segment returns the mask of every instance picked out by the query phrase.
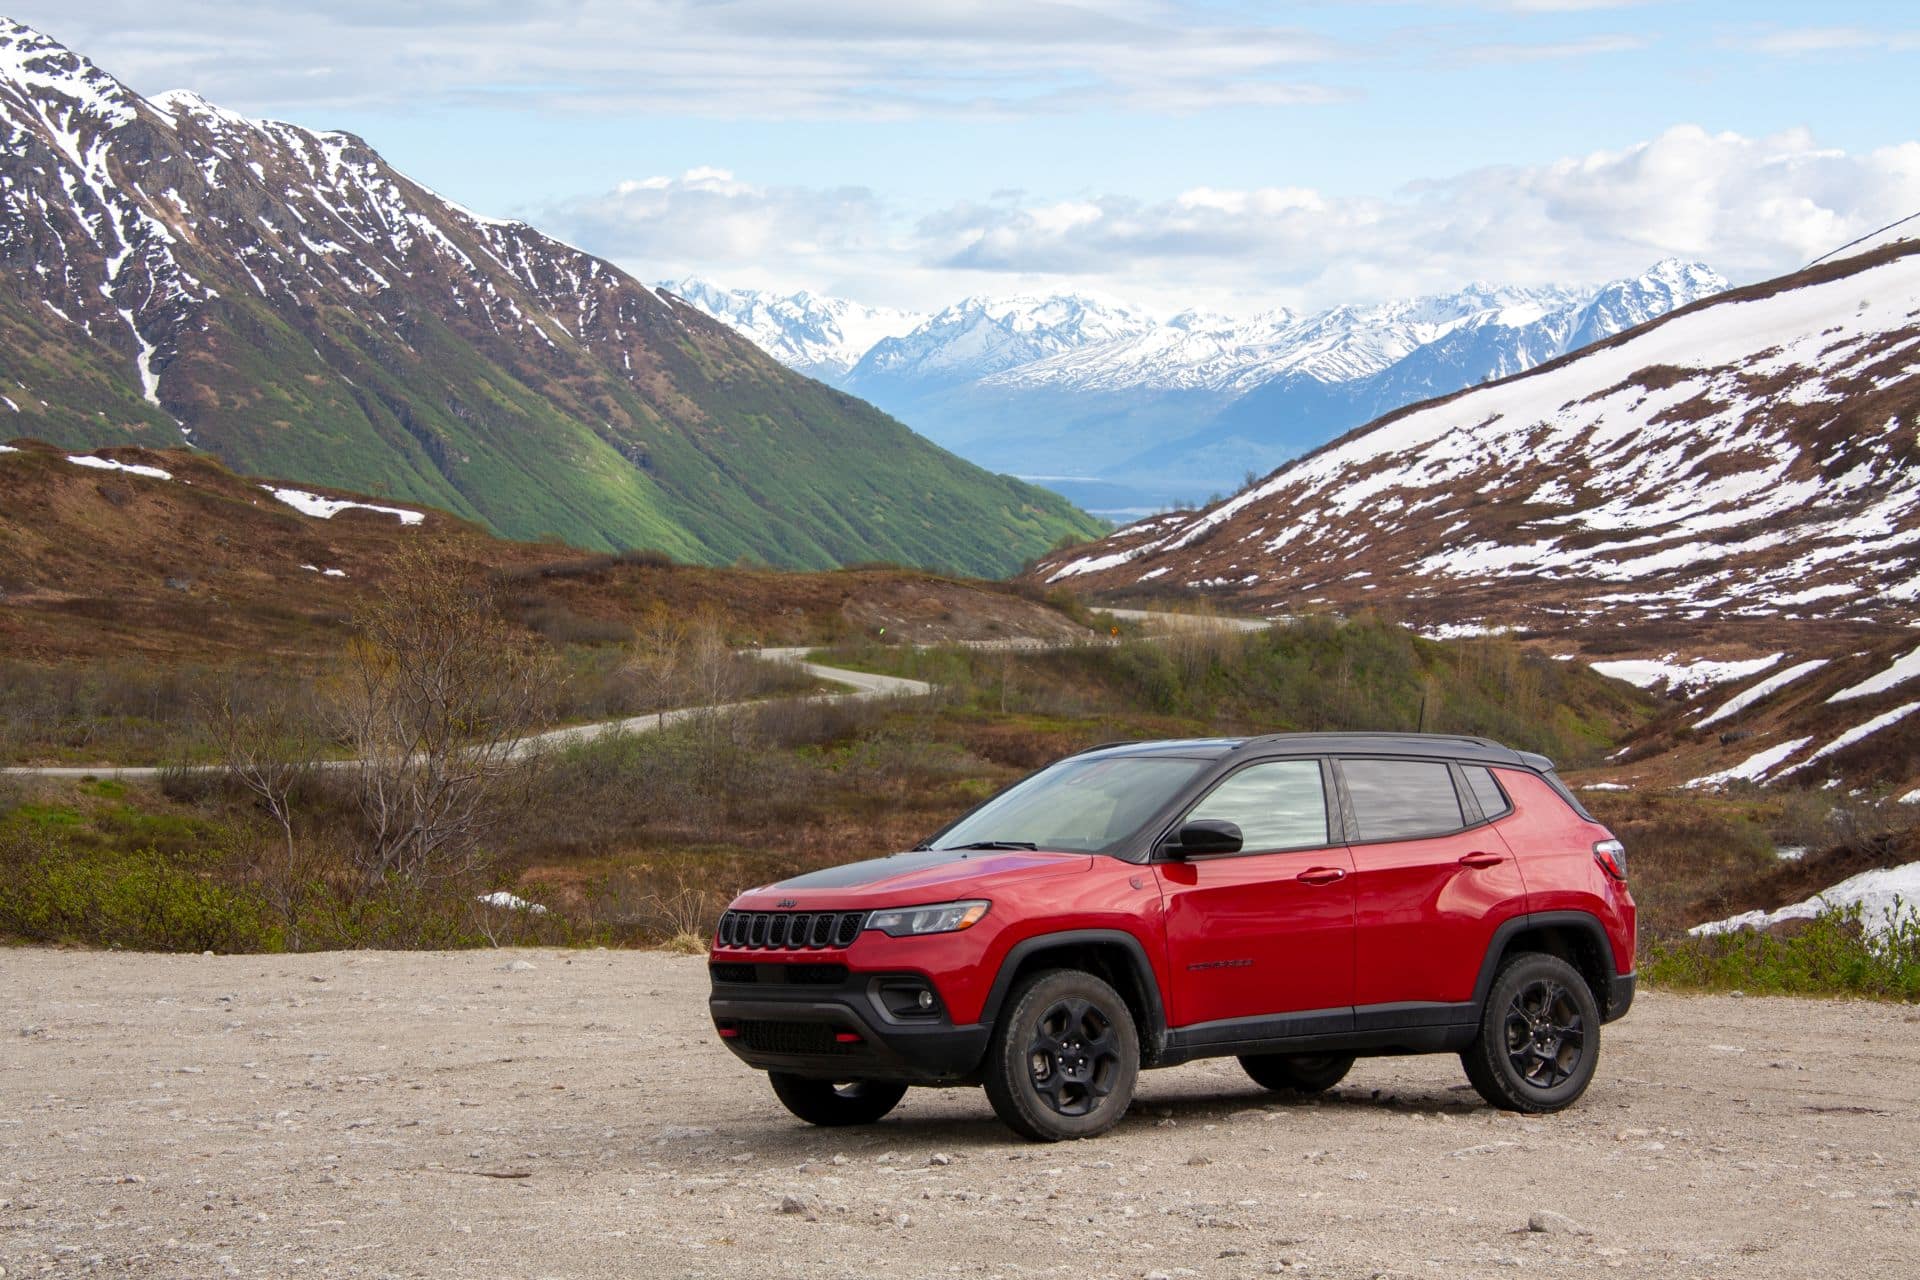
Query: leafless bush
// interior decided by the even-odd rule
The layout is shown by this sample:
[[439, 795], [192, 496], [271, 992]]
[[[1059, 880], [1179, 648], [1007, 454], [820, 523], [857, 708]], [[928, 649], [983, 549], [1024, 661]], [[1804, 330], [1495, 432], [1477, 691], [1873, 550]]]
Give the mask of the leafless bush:
[[467, 580], [455, 562], [432, 549], [415, 547], [397, 555], [385, 584], [354, 616], [358, 630], [332, 694], [338, 730], [354, 751], [353, 781], [366, 836], [358, 860], [369, 882], [397, 877], [410, 881], [459, 877], [477, 868], [482, 841], [495, 819], [503, 777], [527, 751], [522, 739], [541, 721], [552, 683], [551, 664], [502, 618], [491, 589]]
[[282, 920], [290, 950], [302, 950], [302, 921], [326, 859], [317, 855], [311, 843], [303, 844], [296, 836], [296, 794], [314, 773], [324, 747], [316, 709], [303, 690], [282, 682], [242, 694], [233, 688], [199, 705], [198, 714], [229, 776], [247, 790], [270, 821], [277, 836], [249, 860], [249, 877]]

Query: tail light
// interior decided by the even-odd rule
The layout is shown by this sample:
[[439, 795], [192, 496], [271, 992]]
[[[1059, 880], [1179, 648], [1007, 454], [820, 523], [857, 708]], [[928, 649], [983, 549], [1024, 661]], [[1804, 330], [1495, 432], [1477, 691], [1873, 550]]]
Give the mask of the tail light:
[[1627, 861], [1625, 847], [1618, 839], [1607, 839], [1593, 844], [1594, 857], [1609, 877], [1618, 882], [1625, 882], [1627, 878]]

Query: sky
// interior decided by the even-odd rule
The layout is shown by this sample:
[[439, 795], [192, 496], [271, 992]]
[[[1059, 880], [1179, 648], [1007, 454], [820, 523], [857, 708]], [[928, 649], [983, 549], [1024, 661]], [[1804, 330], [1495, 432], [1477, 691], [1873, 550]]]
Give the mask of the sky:
[[342, 0], [327, 5], [274, 0], [15, 0], [10, 13], [90, 57], [142, 94], [189, 87], [236, 111], [358, 133], [410, 177], [482, 213], [522, 217], [651, 281], [694, 275], [733, 287], [800, 289], [920, 310], [972, 294], [1077, 291], [1170, 311], [1317, 307], [1454, 289], [1466, 283], [1589, 283], [1635, 273], [1665, 255], [1702, 261], [1739, 282], [1787, 271], [1920, 206], [1920, 3], [1520, 0], [1288, 3], [1220, 0]]

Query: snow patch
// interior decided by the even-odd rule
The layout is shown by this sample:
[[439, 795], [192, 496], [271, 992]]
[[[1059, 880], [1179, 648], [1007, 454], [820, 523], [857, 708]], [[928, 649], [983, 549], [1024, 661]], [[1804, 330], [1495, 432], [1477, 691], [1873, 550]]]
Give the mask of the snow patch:
[[1809, 735], [1760, 751], [1737, 765], [1687, 782], [1685, 788], [1717, 788], [1736, 781], [1761, 782], [1766, 775], [1812, 741]]
[[1838, 691], [1827, 699], [1828, 703], [1835, 703], [1874, 695], [1883, 692], [1920, 675], [1920, 647], [1895, 660], [1887, 669], [1861, 682]]
[[145, 477], [170, 481], [173, 477], [171, 472], [155, 467], [138, 464], [124, 463], [111, 459], [85, 455], [68, 455], [67, 461], [73, 464], [101, 470], [116, 470]]
[[1828, 664], [1829, 659], [1814, 659], [1799, 664], [1777, 673], [1739, 693], [1710, 715], [1696, 723], [1695, 728], [1704, 728], [1735, 715], [1803, 676]]
[[1920, 861], [1893, 868], [1873, 870], [1857, 874], [1808, 899], [1772, 911], [1754, 910], [1695, 926], [1688, 931], [1695, 936], [1722, 934], [1742, 929], [1764, 929], [1787, 920], [1816, 918], [1825, 912], [1860, 907], [1863, 927], [1870, 936], [1886, 933], [1902, 918], [1910, 918], [1920, 904]]
[[1591, 663], [1591, 668], [1603, 675], [1622, 680], [1643, 689], [1664, 686], [1671, 692], [1691, 691], [1744, 678], [1764, 670], [1778, 662], [1785, 655], [1777, 653], [1761, 659], [1729, 661], [1702, 659], [1683, 664], [1675, 661], [1676, 655], [1670, 653], [1665, 659], [1627, 659]]
[[361, 502], [330, 498], [295, 489], [261, 485], [279, 501], [311, 517], [329, 519], [343, 510], [362, 509], [397, 517], [402, 525], [419, 525], [426, 518], [422, 512]]

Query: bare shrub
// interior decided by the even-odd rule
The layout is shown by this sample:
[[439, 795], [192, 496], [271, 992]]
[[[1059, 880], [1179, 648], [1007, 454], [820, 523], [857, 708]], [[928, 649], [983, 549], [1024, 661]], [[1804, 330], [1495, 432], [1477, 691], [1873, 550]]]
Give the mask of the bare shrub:
[[201, 703], [197, 712], [229, 776], [247, 790], [273, 826], [276, 836], [248, 860], [249, 879], [281, 918], [288, 950], [302, 950], [302, 921], [326, 861], [296, 837], [296, 796], [317, 767], [324, 746], [317, 713], [304, 689], [273, 681], [266, 689], [248, 690], [244, 697], [231, 687], [216, 700]]
[[382, 588], [354, 614], [358, 631], [332, 693], [333, 714], [356, 759], [351, 774], [365, 833], [357, 861], [369, 882], [395, 877], [410, 881], [456, 878], [478, 869], [483, 840], [497, 817], [502, 778], [529, 751], [522, 739], [541, 721], [552, 683], [551, 663], [502, 617], [491, 589], [469, 580], [454, 560], [431, 548], [411, 547], [397, 556]]

